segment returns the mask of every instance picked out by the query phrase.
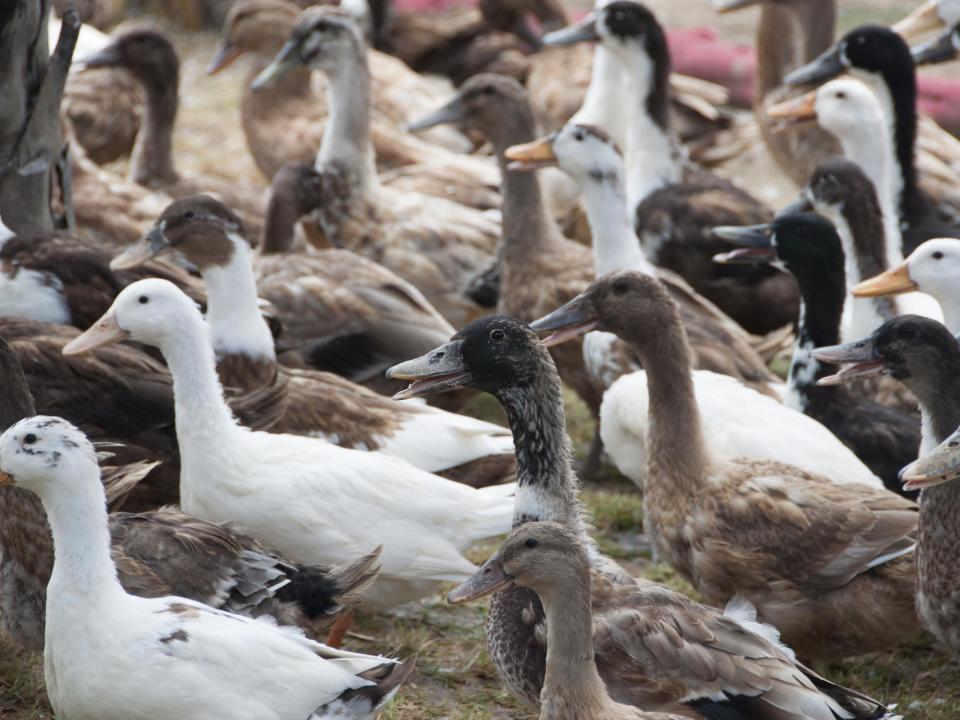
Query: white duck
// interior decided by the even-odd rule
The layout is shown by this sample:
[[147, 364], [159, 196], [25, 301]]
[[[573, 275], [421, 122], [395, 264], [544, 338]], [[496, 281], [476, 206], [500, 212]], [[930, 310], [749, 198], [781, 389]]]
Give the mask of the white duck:
[[0, 482], [38, 494], [46, 510], [57, 550], [48, 592], [44, 659], [47, 691], [56, 716], [65, 720], [125, 720], [133, 716], [147, 720], [299, 720], [331, 717], [370, 718], [389, 700], [412, 669], [412, 663], [400, 664], [387, 658], [345, 652], [311, 641], [294, 630], [224, 612], [190, 600], [171, 596], [147, 599], [127, 594], [120, 584], [111, 555], [105, 499], [93, 446], [79, 430], [61, 418], [38, 416], [20, 421], [0, 436]]
[[[696, 395], [705, 421], [705, 435], [714, 453], [729, 456], [753, 456], [785, 462], [827, 477], [839, 484], [858, 482], [881, 488], [883, 483], [858, 458], [823, 425], [728, 376], [696, 369], [693, 374]], [[598, 277], [619, 270], [634, 270], [661, 277], [678, 302], [694, 300], [704, 304], [706, 317], [726, 318], [673, 274], [655, 268], [648, 262], [630, 223], [625, 196], [623, 161], [615, 145], [601, 130], [571, 123], [556, 133], [548, 143], [558, 167], [576, 181], [584, 194], [593, 240], [595, 269]], [[593, 331], [584, 338], [584, 361], [592, 377], [605, 379], [609, 387], [604, 394], [600, 414], [603, 444], [618, 470], [642, 487], [646, 477], [648, 408], [646, 373], [641, 370], [617, 378], [609, 354], [616, 335]]]
[[93, 326], [63, 349], [66, 354], [77, 354], [127, 338], [157, 347], [169, 365], [174, 382], [177, 436], [181, 454], [180, 502], [185, 511], [212, 522], [231, 522], [295, 562], [316, 562], [317, 558], [352, 558], [364, 553], [352, 550], [383, 544], [382, 574], [366, 597], [374, 608], [388, 607], [425, 597], [447, 581], [462, 581], [477, 568], [461, 554], [472, 543], [510, 530], [514, 485], [502, 485], [476, 490], [420, 470], [399, 458], [342, 448], [317, 438], [252, 431], [239, 425], [224, 402], [208, 328], [194, 302], [166, 280], [148, 279], [131, 284], [120, 293], [107, 313]]

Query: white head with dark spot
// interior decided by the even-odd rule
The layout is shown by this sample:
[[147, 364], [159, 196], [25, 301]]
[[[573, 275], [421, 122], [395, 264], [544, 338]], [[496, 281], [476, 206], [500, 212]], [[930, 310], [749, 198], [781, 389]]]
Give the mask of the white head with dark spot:
[[815, 107], [818, 123], [825, 129], [840, 139], [864, 132], [883, 132], [885, 127], [883, 110], [879, 100], [871, 89], [861, 81], [853, 78], [840, 78], [827, 83], [817, 90]]
[[508, 167], [512, 170], [525, 170], [554, 165], [573, 178], [582, 189], [594, 184], [610, 184], [618, 188], [622, 186], [624, 169], [622, 156], [616, 142], [603, 130], [591, 125], [568, 124], [552, 135], [527, 144], [511, 147], [505, 155], [514, 162]]
[[89, 475], [91, 467], [96, 468], [98, 463], [94, 449], [84, 434], [74, 426], [62, 418], [46, 416], [36, 416], [21, 420], [6, 430], [0, 438], [0, 485], [11, 484], [43, 496], [52, 485], [72, 482]]
[[934, 296], [944, 304], [948, 303], [956, 297], [960, 286], [960, 239], [950, 238], [940, 238], [929, 240], [920, 245], [906, 260], [909, 272], [909, 277], [916, 289]]

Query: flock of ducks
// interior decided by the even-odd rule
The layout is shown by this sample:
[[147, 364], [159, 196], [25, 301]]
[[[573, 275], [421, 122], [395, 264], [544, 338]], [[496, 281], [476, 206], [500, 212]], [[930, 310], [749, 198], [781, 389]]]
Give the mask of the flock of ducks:
[[[652, 11], [634, 0], [603, 1], [576, 23], [558, 3], [484, 0], [479, 25], [441, 15], [433, 34], [410, 17], [386, 21], [381, 7], [301, 7], [286, 0], [238, 0], [230, 10], [209, 74], [250, 56], [240, 112], [247, 144], [271, 191], [177, 169], [172, 146], [180, 92], [178, 53], [161, 31], [135, 27], [106, 38], [87, 28], [61, 111], [75, 157], [76, 234], [0, 230], [0, 487], [0, 622], [18, 646], [44, 653], [47, 691], [58, 718], [277, 718], [375, 717], [415, 673], [415, 660], [341, 650], [354, 608], [380, 612], [434, 595], [452, 582], [451, 603], [491, 596], [486, 631], [489, 651], [504, 687], [548, 720], [645, 719], [863, 720], [895, 717], [894, 706], [833, 683], [803, 664], [888, 649], [927, 630], [952, 653], [960, 655], [960, 584], [954, 544], [960, 520], [960, 209], [955, 144], [917, 111], [916, 66], [960, 55], [960, 2], [931, 0], [892, 28], [865, 24], [834, 40], [835, 0], [713, 0], [719, 12], [760, 4], [755, 125], [774, 160], [802, 191], [788, 208], [773, 208], [687, 153], [691, 112], [700, 119], [700, 146], [724, 143], [710, 89], [672, 75], [666, 33]], [[563, 383], [580, 396], [596, 419], [596, 437], [581, 474], [593, 474], [604, 454], [643, 491], [644, 527], [656, 554], [697, 590], [703, 603], [627, 571], [592, 540], [565, 425]], [[508, 429], [459, 412], [476, 391], [492, 394], [505, 413]], [[471, 544], [510, 534], [481, 568], [465, 557]], [[794, 344], [785, 380], [769, 369], [790, 335]], [[126, 178], [99, 164], [130, 156]]]

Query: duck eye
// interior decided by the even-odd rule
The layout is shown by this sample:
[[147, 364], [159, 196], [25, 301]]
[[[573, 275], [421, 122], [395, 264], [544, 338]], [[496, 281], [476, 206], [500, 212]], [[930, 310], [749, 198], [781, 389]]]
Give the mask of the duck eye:
[[146, 304], [150, 301], [149, 300], [148, 296], [144, 295], [142, 295], [138, 298], [138, 302], [141, 304]]
[[943, 259], [944, 255], [942, 251], [937, 251], [932, 254], [933, 258], [937, 260]]
[[538, 546], [538, 540], [534, 538], [528, 538], [525, 542], [525, 547], [530, 548], [534, 548]]
[[29, 445], [36, 443], [38, 439], [36, 435], [32, 433], [27, 433], [23, 438], [23, 443]]
[[195, 216], [195, 212], [191, 210], [189, 210], [184, 213], [184, 217], [187, 219], [193, 219]]
[[912, 338], [917, 334], [914, 328], [910, 326], [904, 326], [901, 331], [901, 336], [908, 338]]
[[494, 329], [490, 334], [490, 338], [495, 341], [500, 341], [504, 339], [505, 335], [504, 331], [501, 329]]
[[491, 86], [487, 86], [483, 88], [483, 94], [489, 96], [494, 94], [494, 88]]
[[579, 131], [574, 134], [575, 141], [576, 139], [579, 143], [580, 142], [584, 140], [584, 136], [583, 132]]
[[628, 291], [628, 283], [626, 279], [621, 279], [616, 281], [613, 285], [613, 290], [615, 294], [621, 295]]
[[847, 95], [845, 91], [840, 91], [836, 93], [836, 97], [839, 99], [846, 99]]

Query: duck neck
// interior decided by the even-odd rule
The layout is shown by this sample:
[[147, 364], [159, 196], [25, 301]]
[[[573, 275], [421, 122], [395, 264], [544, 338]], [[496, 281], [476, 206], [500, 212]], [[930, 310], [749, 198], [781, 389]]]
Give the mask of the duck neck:
[[626, 154], [628, 171], [627, 188], [629, 207], [633, 208], [651, 193], [662, 187], [680, 181], [682, 172], [682, 159], [669, 127], [669, 56], [655, 60], [643, 48], [630, 46], [621, 50], [617, 56], [629, 74], [627, 105], [635, 108], [626, 139]]
[[696, 399], [691, 371], [691, 350], [676, 309], [672, 307], [661, 330], [651, 337], [637, 338], [624, 338], [633, 345], [647, 374], [649, 403], [648, 452], [648, 475], [647, 494], [654, 494], [659, 489], [669, 492], [671, 496], [692, 497], [704, 483], [709, 463], [709, 458], [702, 432], [700, 414]]
[[496, 396], [505, 410], [515, 443], [517, 463], [517, 487], [513, 522], [514, 526], [533, 521], [548, 521], [561, 523], [571, 527], [579, 527], [582, 523], [577, 497], [577, 480], [572, 468], [570, 442], [565, 430], [565, 421], [560, 382], [553, 363], [545, 349], [540, 348], [543, 371], [528, 385], [505, 388], [497, 391]]
[[920, 452], [921, 457], [927, 454], [960, 427], [960, 351], [943, 354], [940, 363], [923, 377], [917, 378], [907, 378], [904, 382], [917, 399], [922, 414], [922, 436]]
[[217, 355], [243, 355], [262, 360], [276, 360], [272, 334], [260, 311], [252, 262], [252, 249], [243, 237], [231, 236], [233, 251], [228, 264], [208, 267], [202, 274], [208, 292], [207, 318], [214, 350]]
[[316, 162], [317, 171], [335, 170], [348, 178], [351, 190], [362, 192], [375, 188], [377, 181], [374, 152], [370, 134], [370, 119], [371, 107], [368, 64], [365, 51], [359, 47], [348, 61], [338, 63], [335, 69], [327, 71], [329, 112]]
[[568, 717], [554, 714], [551, 707], [577, 707], [579, 717], [601, 717], [606, 697], [606, 689], [595, 664], [594, 653], [592, 616], [590, 600], [590, 580], [587, 563], [579, 563], [575, 575], [564, 579], [569, 581], [538, 593], [546, 614], [547, 644], [545, 675], [541, 695], [545, 718]]
[[636, 270], [649, 275], [655, 275], [655, 269], [645, 256], [628, 215], [625, 189], [622, 174], [619, 169], [612, 173], [591, 175], [582, 186], [589, 226], [591, 231], [595, 273], [597, 277], [619, 270]]
[[129, 174], [133, 181], [144, 186], [154, 187], [175, 182], [179, 179], [173, 160], [173, 136], [178, 108], [178, 67], [158, 73], [156, 78], [143, 83], [146, 95], [146, 104], [143, 125], [138, 135], [131, 158]]
[[895, 163], [893, 145], [889, 142], [878, 141], [887, 131], [882, 117], [877, 117], [875, 122], [865, 122], [857, 128], [857, 132], [845, 133], [838, 137], [846, 159], [858, 164], [874, 185], [882, 214], [888, 259], [892, 263], [896, 263], [902, 257], [899, 202], [899, 184], [895, 184]]
[[630, 78], [623, 67], [602, 45], [597, 44], [594, 50], [590, 81], [581, 107], [567, 124], [593, 125], [604, 129], [620, 147], [625, 147], [627, 139], [627, 114], [618, 110], [628, 89]]
[[83, 597], [86, 602], [94, 602], [125, 593], [117, 578], [116, 569], [111, 556], [111, 539], [107, 521], [106, 501], [96, 462], [92, 457], [74, 460], [70, 469], [72, 475], [76, 476], [70, 484], [70, 492], [63, 492], [64, 488], [56, 488], [62, 492], [45, 492], [41, 496], [52, 534], [54, 546], [54, 564], [50, 585], [57, 587], [57, 592], [51, 593], [47, 603], [54, 603], [66, 593]]
[[756, 38], [758, 59], [757, 66], [757, 99], [762, 99], [770, 92], [782, 86], [784, 76], [791, 71], [809, 62], [826, 50], [833, 42], [837, 11], [835, 0], [793, 0], [789, 2], [768, 1], [762, 3]]

